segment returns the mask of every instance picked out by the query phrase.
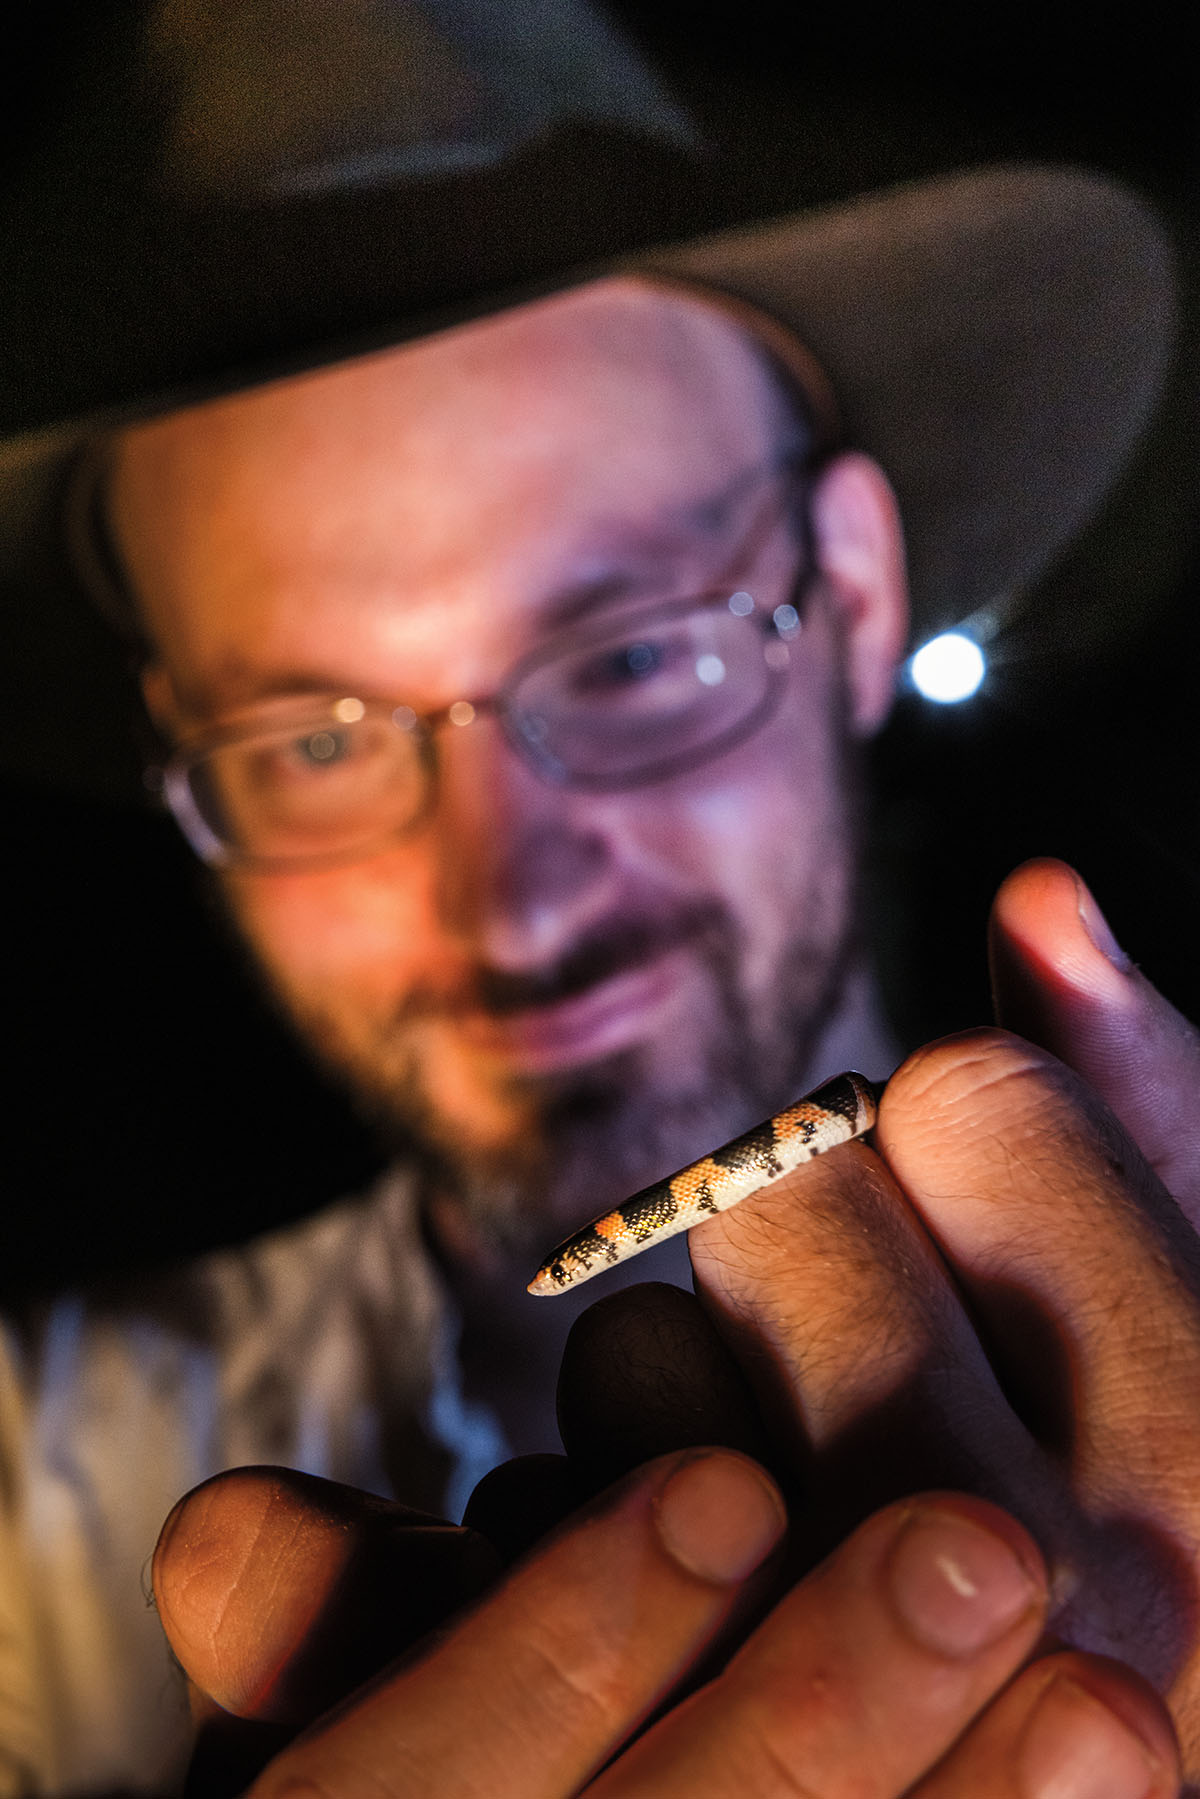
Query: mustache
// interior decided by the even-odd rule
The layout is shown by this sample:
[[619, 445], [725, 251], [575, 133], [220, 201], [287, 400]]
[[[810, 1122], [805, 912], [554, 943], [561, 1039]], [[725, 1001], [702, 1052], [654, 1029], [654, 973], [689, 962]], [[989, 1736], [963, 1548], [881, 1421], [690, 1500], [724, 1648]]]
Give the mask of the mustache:
[[569, 999], [614, 976], [633, 971], [674, 950], [725, 937], [732, 926], [723, 907], [708, 900], [653, 917], [615, 916], [580, 938], [551, 963], [534, 970], [510, 971], [479, 964], [453, 989], [414, 988], [401, 1008], [404, 1020], [425, 1015], [452, 1015], [459, 1011], [482, 1010], [498, 1018]]

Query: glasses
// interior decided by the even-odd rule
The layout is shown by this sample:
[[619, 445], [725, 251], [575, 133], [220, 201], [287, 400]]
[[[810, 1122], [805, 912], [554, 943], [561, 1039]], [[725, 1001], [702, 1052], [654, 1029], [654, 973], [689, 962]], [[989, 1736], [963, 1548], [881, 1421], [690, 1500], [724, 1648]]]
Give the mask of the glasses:
[[210, 864], [276, 869], [312, 867], [367, 855], [417, 823], [429, 804], [436, 772], [435, 741], [440, 730], [466, 728], [482, 716], [495, 716], [511, 749], [546, 781], [568, 788], [610, 792], [640, 786], [689, 770], [741, 743], [768, 720], [780, 700], [811, 566], [809, 559], [786, 600], [772, 606], [733, 583], [697, 596], [650, 604], [558, 634], [518, 661], [495, 693], [422, 714], [407, 706], [338, 696], [282, 708], [270, 724], [218, 728], [181, 745], [163, 769], [163, 795], [196, 852]]

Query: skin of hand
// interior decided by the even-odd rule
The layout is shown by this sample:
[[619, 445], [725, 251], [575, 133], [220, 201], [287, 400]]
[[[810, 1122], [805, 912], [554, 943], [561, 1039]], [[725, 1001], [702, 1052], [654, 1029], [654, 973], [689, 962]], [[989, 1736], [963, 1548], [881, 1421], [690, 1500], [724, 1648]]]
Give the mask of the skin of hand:
[[[491, 1594], [418, 1654], [407, 1657], [276, 1755], [251, 1789], [256, 1799], [278, 1799], [298, 1787], [336, 1799], [483, 1793], [516, 1799], [622, 1799], [622, 1795], [853, 1795], [855, 1799], [1153, 1799], [1178, 1792], [1178, 1762], [1169, 1718], [1150, 1686], [1109, 1661], [1068, 1652], [1029, 1660], [1043, 1630], [1049, 1585], [1036, 1545], [1011, 1518], [986, 1502], [960, 1495], [922, 1495], [879, 1511], [786, 1596], [710, 1680], [694, 1680], [777, 1555], [786, 1519], [780, 1493], [748, 1458], [716, 1450], [663, 1457], [627, 1478], [516, 1566]], [[158, 1605], [174, 1650], [198, 1686], [221, 1704], [263, 1711], [303, 1652], [329, 1594], [363, 1584], [349, 1569], [357, 1539], [377, 1528], [370, 1501], [305, 1483], [253, 1469], [215, 1479], [180, 1503], [164, 1530], [153, 1567]], [[691, 1675], [690, 1692], [671, 1709], [663, 1704]]]
[[[521, 1495], [542, 1494], [541, 1522], [575, 1493], [660, 1447], [726, 1439], [769, 1458], [794, 1505], [789, 1580], [886, 1499], [937, 1482], [1001, 1499], [1030, 1525], [1053, 1559], [1053, 1631], [1090, 1650], [1120, 1652], [1171, 1698], [1188, 1766], [1195, 1758], [1192, 1434], [1196, 1326], [1195, 1239], [1180, 1206], [1195, 1205], [1187, 1145], [1168, 1124], [1197, 1054], [1194, 1034], [1114, 948], [1090, 894], [1063, 864], [1037, 863], [1016, 872], [997, 896], [991, 942], [999, 1015], [1085, 1069], [1091, 1088], [1029, 1043], [998, 1032], [975, 1033], [921, 1051], [893, 1078], [881, 1114], [877, 1153], [855, 1144], [692, 1234], [701, 1306], [671, 1289], [624, 1292], [586, 1314], [565, 1364], [559, 1404], [575, 1476], [518, 1467], [498, 1475], [499, 1515], [519, 1516]], [[1175, 1186], [1177, 1206], [1126, 1135], [1136, 1131]], [[999, 1729], [1006, 1698], [981, 1719], [970, 1741]], [[1054, 1792], [1108, 1792], [1098, 1777]], [[1091, 1660], [1119, 1684], [1130, 1676]]]
[[1052, 1630], [1059, 1639], [1130, 1662], [1170, 1700], [1189, 1778], [1200, 1778], [1200, 1142], [1194, 1103], [1200, 1072], [1198, 1037], [1117, 948], [1090, 892], [1065, 864], [1043, 860], [1018, 869], [997, 895], [989, 935], [998, 1019], [1009, 1029], [968, 1032], [912, 1055], [887, 1084], [873, 1146], [850, 1144], [691, 1233], [700, 1310], [625, 1294], [593, 1310], [567, 1352], [560, 1403], [568, 1450], [600, 1479], [619, 1467], [618, 1390], [639, 1416], [638, 1452], [666, 1446], [684, 1415], [690, 1430], [719, 1437], [727, 1399], [709, 1421], [701, 1382], [689, 1387], [687, 1362], [714, 1358], [713, 1331], [727, 1346], [756, 1404], [756, 1425], [772, 1443], [766, 1457], [790, 1497], [799, 1568], [894, 1495], [934, 1484], [987, 1495], [1022, 1518], [1053, 1566]]

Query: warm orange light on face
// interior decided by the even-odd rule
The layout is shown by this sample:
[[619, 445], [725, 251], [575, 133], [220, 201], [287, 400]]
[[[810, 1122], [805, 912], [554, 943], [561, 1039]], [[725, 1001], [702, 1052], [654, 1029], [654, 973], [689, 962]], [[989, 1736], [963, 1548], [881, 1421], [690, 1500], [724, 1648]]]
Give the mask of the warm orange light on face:
[[[705, 519], [705, 502], [728, 489], [731, 472], [767, 467], [780, 434], [780, 403], [749, 340], [718, 311], [629, 283], [607, 283], [404, 348], [182, 414], [131, 433], [117, 467], [116, 523], [163, 652], [164, 670], [185, 723], [198, 728], [286, 692], [342, 693], [397, 708], [397, 722], [449, 707], [428, 813], [378, 853], [340, 868], [227, 877], [232, 909], [304, 1032], [376, 1102], [416, 1118], [444, 1149], [476, 1145], [527, 1168], [566, 1095], [614, 1068], [648, 1123], [623, 1129], [635, 1144], [704, 1108], [707, 1086], [730, 1062], [731, 1032], [746, 1034], [745, 1062], [780, 1070], [797, 1013], [815, 1007], [846, 930], [851, 854], [842, 801], [837, 638], [818, 620], [804, 631], [802, 690], [763, 734], [697, 773], [622, 793], [575, 792], [533, 773], [466, 696], [486, 696], [583, 594], [626, 605], [702, 591], [730, 549], [729, 524]], [[795, 553], [783, 535], [760, 577], [785, 601]], [[738, 1121], [720, 1115], [711, 1126], [721, 1141]], [[690, 1143], [664, 1152], [677, 1166], [693, 1153]]]

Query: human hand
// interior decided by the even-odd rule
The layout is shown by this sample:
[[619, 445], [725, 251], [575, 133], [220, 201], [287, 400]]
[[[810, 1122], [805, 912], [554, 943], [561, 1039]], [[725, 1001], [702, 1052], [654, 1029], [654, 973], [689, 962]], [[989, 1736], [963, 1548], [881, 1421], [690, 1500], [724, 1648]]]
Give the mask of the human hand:
[[990, 920], [989, 952], [998, 1023], [1049, 1051], [1080, 1075], [1110, 1108], [1197, 1230], [1200, 1222], [1200, 1035], [1123, 954], [1088, 887], [1063, 863], [1044, 859], [1020, 867], [999, 889]]
[[[1033, 1043], [998, 1031], [973, 1032], [918, 1052], [891, 1079], [881, 1104], [875, 1149], [852, 1143], [691, 1233], [693, 1264], [707, 1316], [689, 1322], [678, 1299], [671, 1302], [671, 1414], [688, 1413], [686, 1336], [691, 1329], [712, 1361], [712, 1321], [733, 1351], [772, 1443], [772, 1466], [800, 1497], [795, 1530], [818, 1555], [859, 1517], [896, 1494], [935, 1483], [985, 1494], [1011, 1508], [1035, 1533], [1056, 1569], [1055, 1630], [1074, 1644], [1127, 1658], [1170, 1697], [1191, 1778], [1200, 1777], [1200, 1257], [1194, 1225], [1200, 1214], [1200, 1052], [1193, 1029], [1112, 949], [1090, 896], [1064, 864], [1036, 863], [1006, 881], [992, 915], [992, 950], [999, 1014], [1074, 1064], [1087, 1081]], [[584, 1458], [619, 1460], [619, 1432], [608, 1420], [616, 1387], [641, 1417], [640, 1452], [668, 1425], [645, 1337], [661, 1326], [636, 1314], [637, 1297], [619, 1296], [589, 1315], [568, 1355], [562, 1413], [568, 1448]], [[691, 1429], [710, 1430], [700, 1385], [690, 1393]]]
[[161, 1531], [154, 1562], [156, 1598], [170, 1640], [182, 1642], [187, 1672], [201, 1640], [201, 1682], [188, 1681], [197, 1739], [191, 1772], [198, 1791], [240, 1792], [260, 1766], [306, 1722], [323, 1712], [489, 1587], [500, 1572], [500, 1557], [483, 1535], [350, 1487], [285, 1468], [246, 1467], [204, 1482], [175, 1507]]
[[[782, 1601], [720, 1672], [639, 1735], [640, 1726], [698, 1669], [753, 1592], [784, 1528], [782, 1502], [765, 1477], [745, 1458], [718, 1452], [669, 1457], [637, 1473], [524, 1562], [470, 1615], [279, 1754], [252, 1788], [256, 1799], [271, 1799], [300, 1784], [330, 1799], [482, 1793], [516, 1799], [688, 1794], [689, 1799], [785, 1794], [924, 1799], [1154, 1799], [1177, 1792], [1177, 1763], [1168, 1719], [1151, 1690], [1111, 1663], [1067, 1653], [1027, 1663], [1043, 1625], [1047, 1591], [1043, 1561], [1022, 1529], [990, 1505], [960, 1496], [925, 1496], [874, 1516]], [[225, 1705], [259, 1707], [320, 1638], [320, 1600], [306, 1611], [299, 1598], [339, 1585], [359, 1529], [344, 1489], [330, 1512], [318, 1487], [259, 1470], [218, 1477], [180, 1504], [164, 1531], [153, 1567], [159, 1608], [174, 1650], [196, 1683]]]

